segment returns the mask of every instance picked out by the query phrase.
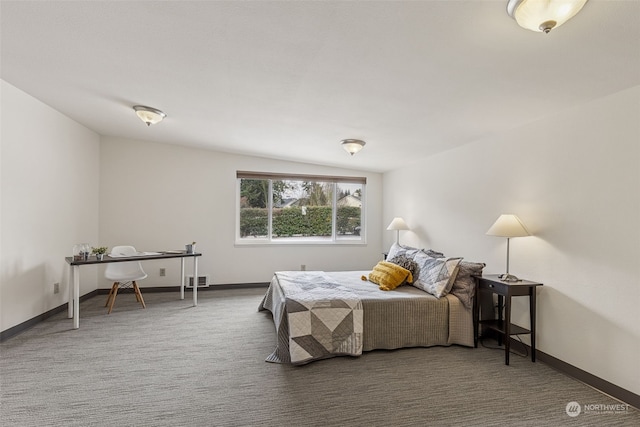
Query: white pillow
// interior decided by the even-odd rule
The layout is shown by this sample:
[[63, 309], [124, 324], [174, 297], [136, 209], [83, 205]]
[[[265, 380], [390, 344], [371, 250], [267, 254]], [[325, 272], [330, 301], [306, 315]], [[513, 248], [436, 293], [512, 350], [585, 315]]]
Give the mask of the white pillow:
[[418, 276], [412, 285], [439, 298], [449, 293], [457, 275], [459, 265], [463, 258], [434, 258], [421, 251], [412, 258], [418, 266]]
[[404, 256], [412, 260], [414, 257], [420, 250], [416, 248], [405, 246], [399, 245], [398, 243], [394, 243], [389, 250], [386, 259], [389, 260], [397, 256]]

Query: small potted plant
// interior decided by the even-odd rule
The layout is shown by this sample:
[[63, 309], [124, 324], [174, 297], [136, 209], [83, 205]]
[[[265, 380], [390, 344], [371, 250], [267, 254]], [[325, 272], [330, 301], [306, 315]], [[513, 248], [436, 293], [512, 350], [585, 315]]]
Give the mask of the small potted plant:
[[194, 253], [195, 249], [196, 242], [195, 241], [190, 244], [185, 245], [186, 253]]
[[94, 254], [95, 255], [97, 260], [102, 261], [108, 249], [107, 247], [92, 247], [92, 254]]

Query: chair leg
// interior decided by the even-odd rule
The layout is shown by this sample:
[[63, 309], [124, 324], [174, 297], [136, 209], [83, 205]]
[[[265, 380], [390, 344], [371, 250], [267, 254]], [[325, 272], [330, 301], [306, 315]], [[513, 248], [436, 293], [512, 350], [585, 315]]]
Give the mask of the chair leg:
[[119, 282], [114, 282], [109, 292], [108, 297], [106, 301], [105, 306], [106, 307], [108, 306], [112, 297], [114, 293], [114, 289], [118, 289], [116, 288], [119, 286]]
[[113, 289], [113, 293], [109, 307], [108, 314], [110, 314], [113, 308], [117, 294], [119, 286], [119, 283], [115, 283]]
[[143, 308], [146, 308], [146, 306], [140, 290], [136, 282], [137, 281], [132, 281], [137, 300], [140, 302]]

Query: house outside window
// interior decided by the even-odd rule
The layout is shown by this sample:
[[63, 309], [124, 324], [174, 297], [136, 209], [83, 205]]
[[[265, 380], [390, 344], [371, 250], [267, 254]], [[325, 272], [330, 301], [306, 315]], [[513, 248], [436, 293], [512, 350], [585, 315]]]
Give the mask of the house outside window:
[[366, 242], [364, 202], [366, 183], [366, 177], [342, 177], [334, 176], [281, 174], [237, 171], [237, 189], [236, 242], [243, 244], [258, 243], [315, 244], [346, 243], [357, 244]]

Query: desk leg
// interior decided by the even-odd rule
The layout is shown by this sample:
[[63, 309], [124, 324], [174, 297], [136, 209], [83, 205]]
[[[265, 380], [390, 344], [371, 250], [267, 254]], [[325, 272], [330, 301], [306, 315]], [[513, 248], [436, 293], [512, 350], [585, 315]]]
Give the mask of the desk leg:
[[79, 296], [80, 292], [79, 285], [79, 266], [73, 266], [73, 270], [75, 270], [73, 274], [73, 325], [74, 329], [79, 329]]
[[532, 285], [529, 289], [530, 295], [529, 294], [530, 310], [530, 323], [531, 335], [530, 339], [531, 343], [531, 358], [532, 362], [535, 362], [536, 352], [536, 287]]
[[180, 258], [181, 262], [181, 270], [180, 277], [181, 275], [180, 294], [180, 299], [182, 300], [184, 299], [185, 279], [185, 259], [186, 258], [182, 257]]
[[73, 292], [74, 282], [74, 277], [77, 273], [76, 271], [76, 267], [70, 265], [70, 273], [68, 283], [68, 318], [73, 318], [73, 306], [74, 296]]
[[194, 283], [193, 290], [193, 307], [197, 306], [198, 275], [198, 257], [193, 257], [193, 274], [194, 280], [193, 285]]
[[510, 347], [510, 329], [511, 321], [510, 323], [511, 315], [511, 295], [507, 295], [505, 298], [505, 307], [504, 332], [505, 330], [504, 338], [505, 344], [504, 342], [505, 348], [505, 365], [509, 365]]

